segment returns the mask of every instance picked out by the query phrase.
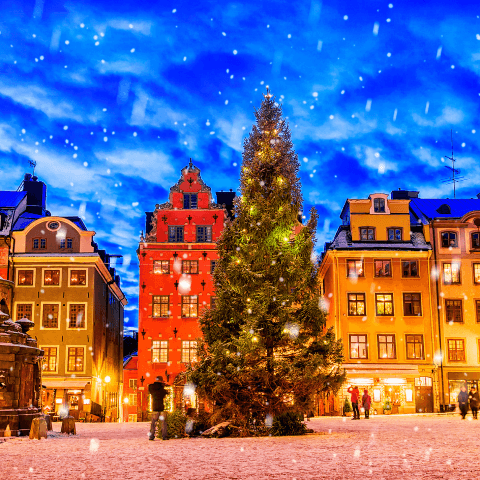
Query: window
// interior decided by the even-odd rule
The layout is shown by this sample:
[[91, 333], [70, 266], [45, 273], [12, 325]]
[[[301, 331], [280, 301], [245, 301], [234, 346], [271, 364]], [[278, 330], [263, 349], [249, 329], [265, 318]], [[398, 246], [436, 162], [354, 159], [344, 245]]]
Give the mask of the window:
[[42, 328], [46, 329], [51, 328], [57, 329], [59, 326], [59, 304], [43, 304], [42, 324]]
[[32, 315], [33, 305], [31, 304], [25, 304], [17, 303], [16, 306], [16, 320], [19, 320], [23, 318], [26, 318], [32, 321], [33, 321]]
[[362, 359], [368, 359], [368, 354], [367, 335], [349, 335], [350, 349], [350, 358], [355, 359], [353, 358]]
[[448, 359], [450, 361], [465, 361], [465, 348], [463, 339], [447, 339]]
[[446, 248], [451, 247], [458, 247], [457, 238], [457, 234], [454, 232], [442, 232], [441, 235], [441, 241], [442, 247]]
[[404, 316], [422, 316], [421, 307], [421, 293], [403, 293], [403, 302]]
[[67, 347], [67, 372], [82, 372], [84, 369], [84, 347]]
[[137, 379], [135, 378], [131, 379], [129, 379], [129, 388], [135, 390], [137, 389]]
[[196, 241], [199, 242], [211, 242], [212, 240], [212, 227], [210, 226], [197, 226], [196, 229]]
[[42, 367], [43, 372], [57, 372], [57, 347], [40, 347], [44, 352], [43, 362]]
[[168, 341], [161, 341], [154, 340], [152, 343], [152, 363], [168, 363]]
[[153, 296], [152, 303], [152, 317], [158, 317], [169, 318], [169, 295], [163, 295], [161, 296]]
[[418, 261], [416, 260], [402, 260], [402, 273], [403, 277], [418, 277]]
[[195, 341], [182, 341], [182, 355], [181, 353], [182, 362], [185, 363], [195, 362], [197, 360], [196, 356], [197, 342]]
[[63, 249], [64, 249], [66, 244], [66, 240], [65, 239], [61, 239], [60, 242], [60, 248]]
[[376, 293], [376, 315], [378, 316], [389, 315], [393, 315], [393, 294], [380, 294]]
[[184, 194], [184, 209], [197, 209], [197, 194], [190, 193], [188, 194]]
[[216, 262], [215, 260], [211, 260], [210, 263], [210, 273], [213, 274], [216, 266]]
[[198, 274], [198, 261], [196, 260], [182, 260], [182, 273], [185, 274]]
[[70, 285], [79, 286], [85, 286], [86, 284], [86, 270], [71, 270], [70, 273]]
[[375, 276], [378, 277], [390, 277], [392, 276], [391, 265], [391, 260], [376, 260], [374, 261], [375, 265]]
[[460, 263], [443, 263], [443, 280], [445, 284], [460, 284]]
[[40, 241], [40, 249], [45, 249], [46, 247], [46, 240], [45, 238], [41, 238]]
[[385, 199], [381, 198], [374, 198], [374, 212], [377, 213], [384, 213], [385, 211]]
[[38, 249], [39, 247], [39, 243], [40, 239], [33, 239], [33, 246], [32, 244], [33, 249]]
[[18, 273], [18, 285], [33, 286], [34, 271], [32, 270], [19, 270]]
[[169, 233], [168, 240], [170, 242], [183, 242], [184, 240], [184, 227], [182, 226], [169, 226], [168, 229], [168, 235]]
[[161, 260], [157, 261], [154, 261], [154, 273], [157, 274], [169, 274], [170, 272], [170, 264], [169, 260]]
[[423, 344], [423, 335], [406, 335], [406, 347], [407, 359], [424, 359]]
[[480, 265], [479, 263], [475, 263], [474, 265], [473, 263], [474, 275], [474, 283], [476, 284], [480, 283]]
[[363, 277], [364, 275], [363, 260], [347, 260], [347, 277]]
[[463, 323], [463, 315], [462, 300], [445, 300], [446, 314], [446, 321], [448, 322]]
[[471, 234], [471, 248], [474, 249], [480, 249], [480, 233], [478, 232], [476, 232]]
[[33, 249], [46, 249], [46, 239], [44, 238], [35, 238], [34, 237], [32, 247], [33, 245]]
[[360, 230], [360, 239], [363, 240], [375, 240], [375, 228], [371, 227], [361, 227]]
[[365, 306], [365, 293], [348, 293], [348, 316], [364, 316], [366, 311]]
[[72, 249], [73, 247], [73, 239], [71, 238], [67, 238], [67, 249]]
[[56, 286], [60, 285], [60, 270], [44, 270], [44, 285], [47, 286]]
[[216, 304], [216, 297], [211, 297], [210, 300], [210, 308], [215, 308]]
[[198, 316], [198, 297], [195, 295], [182, 295], [182, 317], [187, 318], [193, 318]]
[[479, 323], [480, 323], [480, 300], [475, 300], [476, 318], [476, 322]]
[[137, 394], [135, 393], [130, 393], [128, 396], [129, 401], [128, 405], [131, 406], [137, 406]]
[[395, 335], [385, 335], [381, 334], [377, 335], [378, 341], [378, 353], [379, 359], [396, 359]]
[[85, 304], [69, 304], [69, 313], [68, 328], [85, 328], [86, 324], [85, 319]]
[[391, 241], [401, 241], [402, 239], [402, 229], [400, 228], [388, 228], [388, 240]]

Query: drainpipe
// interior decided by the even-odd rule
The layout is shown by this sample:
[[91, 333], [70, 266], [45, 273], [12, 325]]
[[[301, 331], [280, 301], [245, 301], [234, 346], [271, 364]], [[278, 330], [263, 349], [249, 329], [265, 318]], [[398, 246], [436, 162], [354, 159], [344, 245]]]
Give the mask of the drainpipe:
[[439, 338], [439, 347], [441, 355], [440, 363], [441, 383], [441, 393], [440, 412], [444, 412], [445, 410], [444, 406], [445, 402], [444, 378], [443, 363], [442, 336], [442, 324], [440, 310], [440, 302], [439, 281], [440, 271], [437, 264], [436, 239], [435, 228], [432, 221], [432, 234], [433, 238], [431, 242], [433, 246], [434, 262], [436, 273], [435, 284], [436, 288], [437, 306], [437, 315]]

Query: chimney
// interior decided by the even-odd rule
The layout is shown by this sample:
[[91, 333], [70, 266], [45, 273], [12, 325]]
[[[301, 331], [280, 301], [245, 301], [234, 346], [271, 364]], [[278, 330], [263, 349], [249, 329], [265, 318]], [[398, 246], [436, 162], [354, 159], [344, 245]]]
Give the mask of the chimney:
[[480, 193], [477, 193], [476, 195], [477, 199], [480, 199]]
[[43, 181], [38, 181], [37, 177], [30, 174], [25, 174], [23, 184], [23, 191], [27, 192], [27, 206], [26, 210], [27, 212], [43, 216], [47, 214], [46, 211], [46, 185]]
[[413, 191], [403, 190], [399, 188], [398, 190], [395, 190], [391, 192], [391, 198], [392, 200], [397, 199], [405, 199], [418, 198], [419, 192], [417, 191]]

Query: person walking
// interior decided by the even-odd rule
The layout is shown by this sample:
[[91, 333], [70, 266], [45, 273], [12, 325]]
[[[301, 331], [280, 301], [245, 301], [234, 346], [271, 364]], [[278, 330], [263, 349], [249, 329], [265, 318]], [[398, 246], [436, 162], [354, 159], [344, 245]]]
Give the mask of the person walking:
[[465, 386], [462, 386], [460, 392], [458, 396], [458, 404], [459, 406], [462, 419], [465, 419], [466, 415], [468, 411], [468, 401], [469, 397], [467, 392]]
[[157, 376], [155, 382], [149, 385], [148, 390], [149, 393], [152, 397], [152, 418], [149, 435], [149, 440], [153, 441], [155, 438], [155, 429], [157, 421], [160, 419], [161, 423], [162, 440], [167, 440], [168, 437], [167, 432], [167, 421], [164, 403], [164, 398], [168, 395], [168, 391], [165, 388], [162, 376]]
[[362, 397], [362, 405], [364, 409], [365, 413], [365, 419], [369, 419], [369, 410], [371, 406], [371, 398], [369, 394], [367, 389], [364, 389], [364, 393]]
[[478, 408], [480, 403], [480, 398], [479, 394], [476, 390], [476, 386], [472, 385], [469, 394], [469, 404], [474, 419], [477, 419], [478, 412]]
[[351, 400], [353, 411], [353, 416], [352, 420], [356, 419], [360, 419], [360, 414], [358, 405], [359, 395], [360, 397], [359, 391], [357, 386], [350, 386], [347, 391], [351, 394]]

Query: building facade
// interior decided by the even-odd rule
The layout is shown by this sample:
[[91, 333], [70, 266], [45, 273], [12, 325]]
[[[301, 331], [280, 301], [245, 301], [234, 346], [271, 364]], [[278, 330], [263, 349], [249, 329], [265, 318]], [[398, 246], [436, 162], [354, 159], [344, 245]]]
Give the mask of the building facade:
[[122, 366], [123, 348], [123, 309], [127, 301], [120, 288], [120, 280], [111, 266], [109, 255], [99, 249], [94, 241], [94, 232], [87, 229], [79, 217], [54, 217], [46, 209], [46, 186], [35, 177], [26, 174], [22, 187], [27, 193], [27, 208], [12, 225], [10, 235], [12, 244], [9, 259], [9, 277], [14, 283], [14, 292], [12, 304], [12, 316], [14, 320], [28, 318], [36, 323], [29, 333], [37, 339], [39, 347], [44, 351], [42, 375], [44, 410], [57, 415], [62, 408], [76, 418], [117, 420], [120, 414], [123, 380]]
[[320, 267], [320, 275], [325, 304], [328, 311], [328, 325], [334, 327], [336, 337], [343, 340], [347, 381], [340, 393], [339, 404], [342, 406], [348, 385], [357, 385], [362, 393], [365, 388], [371, 393], [373, 413], [382, 413], [390, 404], [392, 413], [432, 412], [439, 407], [434, 402], [438, 388], [435, 375], [434, 353], [436, 312], [432, 307], [432, 295], [431, 266], [432, 248], [425, 238], [422, 225], [412, 223], [409, 208], [410, 199], [388, 198], [387, 194], [372, 194], [367, 199], [347, 200], [341, 214], [342, 223], [331, 243], [326, 244]]
[[137, 412], [137, 397], [138, 391], [137, 387], [138, 383], [138, 353], [134, 351], [134, 353], [124, 358], [123, 369], [123, 386], [124, 384], [123, 393], [123, 422], [136, 422], [138, 417]]
[[168, 201], [156, 207], [154, 212], [147, 212], [146, 233], [141, 239], [138, 250], [140, 274], [139, 305], [138, 372], [138, 420], [146, 419], [149, 409], [148, 385], [154, 381], [157, 375], [161, 375], [171, 391], [168, 401], [168, 409], [198, 407], [196, 395], [184, 388], [186, 379], [181, 375], [189, 363], [196, 360], [196, 341], [201, 335], [198, 318], [205, 306], [210, 307], [214, 302], [214, 288], [212, 274], [217, 258], [216, 242], [222, 231], [227, 214], [226, 206], [231, 206], [235, 192], [217, 192], [217, 200], [223, 204], [214, 202], [210, 188], [204, 183], [199, 170], [191, 163], [182, 169], [180, 179], [170, 190]]

